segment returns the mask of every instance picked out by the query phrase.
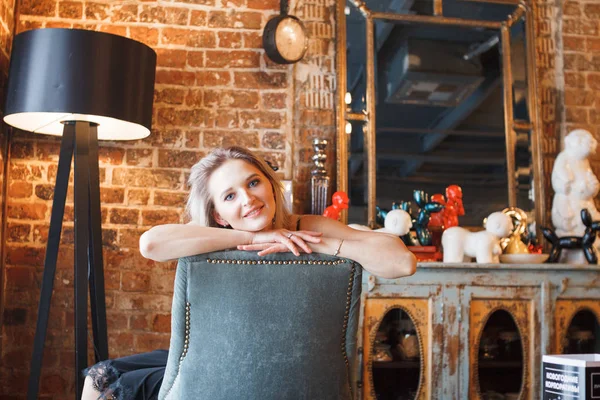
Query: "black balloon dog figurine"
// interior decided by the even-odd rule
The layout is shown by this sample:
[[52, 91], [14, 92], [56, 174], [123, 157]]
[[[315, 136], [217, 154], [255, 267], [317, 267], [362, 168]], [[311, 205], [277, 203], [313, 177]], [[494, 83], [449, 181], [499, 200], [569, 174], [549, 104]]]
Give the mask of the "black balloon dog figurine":
[[583, 223], [586, 227], [583, 237], [571, 236], [558, 237], [553, 230], [546, 228], [542, 228], [543, 236], [551, 243], [552, 247], [548, 261], [549, 263], [558, 261], [561, 255], [562, 249], [582, 249], [589, 264], [597, 264], [598, 258], [595, 250], [593, 246], [597, 234], [600, 230], [600, 221], [592, 221], [591, 215], [587, 209], [582, 209], [580, 214]]

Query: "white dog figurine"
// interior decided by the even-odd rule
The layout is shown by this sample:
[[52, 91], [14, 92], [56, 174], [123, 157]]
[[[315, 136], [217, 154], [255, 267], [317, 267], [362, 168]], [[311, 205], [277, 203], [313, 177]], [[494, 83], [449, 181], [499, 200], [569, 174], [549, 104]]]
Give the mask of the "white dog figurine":
[[511, 218], [507, 215], [501, 212], [494, 212], [488, 216], [485, 230], [477, 232], [473, 232], [461, 227], [452, 227], [445, 230], [442, 236], [443, 256], [443, 261], [453, 263], [468, 261], [465, 259], [475, 257], [477, 263], [499, 263], [499, 256], [502, 252], [499, 242], [501, 238], [508, 237], [513, 229], [513, 224]]
[[[396, 209], [388, 212], [385, 219], [383, 228], [376, 229], [375, 231], [383, 233], [388, 233], [400, 236], [407, 234], [412, 226], [411, 216], [405, 211], [400, 209]], [[372, 230], [368, 227], [363, 225], [355, 224], [350, 224], [349, 227], [359, 230]]]

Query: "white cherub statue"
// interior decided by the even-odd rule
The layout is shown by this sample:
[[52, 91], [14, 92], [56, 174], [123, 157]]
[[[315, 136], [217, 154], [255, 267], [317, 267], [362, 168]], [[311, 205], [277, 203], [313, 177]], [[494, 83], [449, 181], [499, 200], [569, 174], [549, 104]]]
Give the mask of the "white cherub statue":
[[[600, 214], [595, 205], [594, 200], [600, 188], [600, 183], [591, 168], [588, 156], [595, 153], [597, 142], [589, 131], [578, 129], [569, 133], [564, 140], [564, 149], [558, 155], [554, 164], [551, 178], [554, 195], [551, 214], [555, 232], [559, 237], [568, 236], [583, 236], [585, 229], [580, 214], [582, 208], [587, 208], [591, 215], [593, 220], [600, 220]], [[582, 252], [564, 250], [561, 262], [585, 263]], [[600, 241], [596, 241], [594, 245], [600, 251]]]
[[499, 239], [509, 236], [514, 227], [511, 218], [507, 215], [501, 212], [494, 212], [488, 216], [485, 230], [476, 232], [472, 232], [462, 227], [452, 227], [445, 230], [442, 236], [443, 256], [443, 262], [464, 262], [466, 257], [471, 258], [475, 258], [478, 263], [499, 263], [499, 256], [502, 252]]
[[[410, 214], [403, 210], [397, 209], [388, 212], [385, 218], [384, 223], [384, 227], [374, 230], [382, 233], [388, 233], [400, 236], [407, 234], [412, 226], [412, 222]], [[370, 228], [366, 226], [357, 224], [350, 224], [349, 227], [359, 230], [370, 230]]]

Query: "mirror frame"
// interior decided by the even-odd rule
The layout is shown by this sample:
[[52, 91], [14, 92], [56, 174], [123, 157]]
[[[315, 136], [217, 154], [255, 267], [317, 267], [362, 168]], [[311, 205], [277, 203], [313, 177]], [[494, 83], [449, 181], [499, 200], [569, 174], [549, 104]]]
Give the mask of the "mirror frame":
[[[543, 165], [540, 144], [541, 127], [539, 115], [537, 81], [535, 62], [535, 38], [532, 13], [530, 7], [521, 0], [463, 0], [481, 3], [512, 4], [518, 7], [505, 21], [499, 22], [446, 17], [442, 16], [444, 0], [433, 0], [433, 16], [401, 14], [370, 11], [362, 0], [350, 0], [365, 18], [366, 30], [366, 109], [361, 112], [351, 112], [345, 108], [345, 95], [347, 86], [346, 53], [346, 17], [345, 12], [346, 0], [336, 0], [337, 27], [336, 62], [338, 85], [337, 102], [338, 106], [337, 125], [337, 191], [348, 192], [348, 157], [347, 150], [348, 140], [345, 131], [346, 121], [360, 121], [366, 125], [363, 129], [367, 156], [368, 202], [367, 211], [369, 227], [374, 228], [376, 215], [376, 191], [375, 90], [374, 47], [374, 22], [379, 19], [435, 25], [447, 25], [467, 27], [480, 27], [498, 30], [501, 35], [505, 133], [507, 161], [508, 207], [516, 207], [517, 192], [516, 185], [514, 152], [517, 132], [529, 132], [533, 172], [534, 208], [537, 236], [541, 238], [540, 226], [546, 226]], [[512, 83], [513, 83], [511, 59], [510, 27], [521, 18], [525, 18], [526, 36], [527, 106], [531, 122], [514, 119]], [[347, 225], [347, 211], [343, 210], [341, 221]]]

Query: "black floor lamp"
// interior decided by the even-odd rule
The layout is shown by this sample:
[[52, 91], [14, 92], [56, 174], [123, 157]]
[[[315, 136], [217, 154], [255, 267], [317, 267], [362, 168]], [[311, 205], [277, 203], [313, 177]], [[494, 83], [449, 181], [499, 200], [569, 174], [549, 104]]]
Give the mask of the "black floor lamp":
[[87, 290], [89, 286], [94, 349], [96, 361], [107, 359], [108, 353], [101, 228], [98, 153], [98, 140], [131, 140], [144, 138], [150, 134], [156, 60], [156, 53], [146, 45], [127, 38], [110, 34], [76, 29], [40, 29], [25, 32], [15, 36], [11, 55], [4, 122], [25, 131], [62, 136], [43, 275], [27, 398], [32, 400], [37, 398], [44, 346], [45, 341], [71, 164], [74, 156], [74, 181], [75, 279], [74, 283], [76, 392], [77, 400], [81, 397], [83, 382], [81, 372], [87, 365]]

